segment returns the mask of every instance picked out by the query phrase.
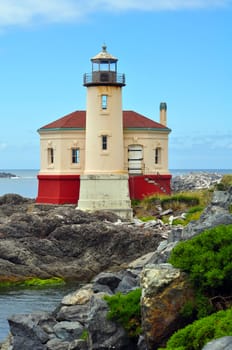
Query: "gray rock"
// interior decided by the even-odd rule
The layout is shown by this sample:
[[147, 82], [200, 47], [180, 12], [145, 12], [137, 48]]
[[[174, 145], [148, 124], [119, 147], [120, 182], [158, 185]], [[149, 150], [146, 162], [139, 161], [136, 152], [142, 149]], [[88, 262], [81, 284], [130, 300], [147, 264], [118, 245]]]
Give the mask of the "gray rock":
[[123, 276], [122, 279], [115, 290], [115, 293], [120, 292], [125, 294], [129, 292], [134, 289], [139, 287], [139, 281], [138, 276], [132, 273], [131, 271], [127, 270]]
[[231, 350], [232, 348], [232, 336], [227, 336], [211, 341], [204, 346], [202, 350]]
[[229, 207], [232, 202], [232, 186], [227, 192], [219, 191], [214, 192], [212, 200], [210, 204], [203, 212], [199, 220], [190, 222], [183, 230], [181, 235], [181, 239], [184, 240], [189, 239], [194, 236], [202, 232], [207, 229], [210, 229], [219, 225], [225, 225], [232, 224], [232, 216], [229, 211]]
[[12, 350], [17, 350], [21, 349], [28, 350], [35, 349], [42, 350], [46, 350], [45, 344], [49, 339], [48, 335], [41, 327], [40, 323], [48, 319], [50, 314], [43, 312], [40, 313], [37, 313], [29, 315], [15, 315], [9, 318], [9, 322], [11, 333], [13, 337], [13, 345]]
[[82, 334], [84, 329], [83, 325], [79, 322], [72, 322], [64, 321], [57, 323], [54, 327], [54, 332], [57, 338], [61, 339], [63, 341], [67, 341], [69, 342], [74, 340], [80, 338]]
[[[57, 338], [52, 338], [54, 339], [49, 340], [46, 345], [46, 350], [69, 350], [70, 348], [70, 343], [66, 341], [61, 341], [61, 340]], [[33, 348], [33, 347], [30, 349], [35, 349], [37, 350], [37, 348]]]
[[103, 272], [99, 274], [93, 279], [93, 283], [97, 283], [99, 285], [105, 285], [113, 292], [118, 286], [122, 279], [122, 277], [117, 273]]
[[124, 329], [119, 325], [112, 321], [107, 319], [108, 306], [105, 300], [103, 300], [103, 296], [102, 292], [92, 296], [91, 308], [88, 319], [89, 345], [89, 349], [93, 350], [102, 349], [113, 349], [117, 350], [134, 349], [134, 347], [132, 348], [131, 340], [128, 337]]
[[94, 283], [93, 285], [93, 289], [94, 293], [103, 293], [108, 295], [112, 295], [114, 294], [112, 290], [106, 285], [105, 285], [98, 283]]
[[89, 303], [81, 305], [62, 306], [58, 311], [56, 315], [56, 319], [59, 321], [77, 321], [83, 324], [86, 322], [88, 316], [89, 308]]

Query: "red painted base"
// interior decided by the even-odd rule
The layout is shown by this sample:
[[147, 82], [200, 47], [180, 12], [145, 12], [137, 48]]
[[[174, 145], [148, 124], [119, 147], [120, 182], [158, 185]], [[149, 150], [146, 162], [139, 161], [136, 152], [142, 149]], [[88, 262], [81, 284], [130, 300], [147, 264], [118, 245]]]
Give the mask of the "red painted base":
[[140, 200], [147, 196], [149, 196], [155, 194], [167, 194], [167, 195], [171, 194], [171, 175], [142, 175], [140, 176], [130, 176], [129, 179], [129, 184], [130, 198], [133, 199], [138, 199]]
[[76, 204], [79, 198], [80, 180], [80, 175], [38, 175], [37, 177], [39, 182], [38, 191], [38, 195], [36, 199], [36, 203], [51, 204]]
[[[79, 198], [80, 182], [80, 175], [38, 175], [39, 186], [38, 187], [38, 195], [36, 199], [36, 203], [47, 204], [77, 204]], [[138, 199], [140, 200], [147, 196], [158, 193], [161, 194], [171, 194], [171, 175], [143, 175], [141, 176], [129, 176], [129, 190], [131, 199]]]

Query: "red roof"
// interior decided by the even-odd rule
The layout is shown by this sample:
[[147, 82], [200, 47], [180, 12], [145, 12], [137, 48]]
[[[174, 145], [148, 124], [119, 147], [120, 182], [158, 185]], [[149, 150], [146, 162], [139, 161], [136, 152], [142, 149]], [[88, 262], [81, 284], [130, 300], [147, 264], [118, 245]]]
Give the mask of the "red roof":
[[[136, 112], [132, 111], [123, 111], [123, 128], [141, 129], [167, 129], [167, 127], [148, 118]], [[55, 121], [44, 126], [39, 129], [67, 129], [65, 128], [85, 129], [86, 121], [86, 111], [76, 111], [63, 117]]]

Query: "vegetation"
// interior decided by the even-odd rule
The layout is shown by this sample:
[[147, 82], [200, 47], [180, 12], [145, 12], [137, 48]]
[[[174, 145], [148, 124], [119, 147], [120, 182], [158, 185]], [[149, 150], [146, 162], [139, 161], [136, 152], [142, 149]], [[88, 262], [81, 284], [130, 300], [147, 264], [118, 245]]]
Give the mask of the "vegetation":
[[83, 330], [83, 331], [80, 338], [82, 340], [87, 341], [89, 334], [87, 330]]
[[182, 317], [193, 319], [204, 317], [217, 310], [219, 306], [224, 308], [230, 305], [229, 296], [231, 292], [232, 274], [232, 264], [231, 260], [232, 252], [232, 225], [222, 225], [206, 231], [188, 241], [181, 242], [172, 250], [169, 261], [172, 265], [188, 273], [189, 278], [192, 283], [196, 293], [195, 301], [184, 306], [182, 312]]
[[232, 315], [232, 308], [224, 311], [220, 311], [211, 315], [196, 321], [182, 329], [173, 334], [167, 343], [166, 350], [201, 350], [205, 344], [212, 340], [225, 336], [232, 336], [232, 321], [231, 323]]
[[141, 333], [141, 310], [140, 305], [141, 291], [140, 287], [126, 294], [118, 293], [112, 296], [106, 296], [104, 297], [110, 309], [108, 313], [108, 318], [117, 322], [122, 325], [127, 332], [130, 337], [135, 338]]
[[183, 218], [174, 219], [172, 224], [175, 225], [176, 225], [180, 224], [184, 226], [188, 224], [189, 222], [198, 220], [200, 217], [204, 209], [204, 207], [199, 205], [198, 206], [194, 206], [189, 209], [188, 210], [184, 218], [182, 219]]
[[17, 281], [19, 280], [13, 280], [1, 281], [0, 284], [0, 288], [18, 287], [19, 288], [44, 288], [57, 285], [64, 284], [64, 280], [61, 278], [57, 277], [53, 277], [48, 279], [32, 278], [26, 279], [22, 281], [23, 280]]
[[225, 191], [229, 189], [232, 185], [232, 174], [227, 174], [229, 175], [224, 175], [219, 184], [216, 185], [216, 189], [219, 190]]
[[[198, 220], [201, 214], [204, 209], [209, 203], [212, 197], [212, 190], [201, 190], [194, 192], [185, 192], [168, 196], [166, 195], [158, 194], [147, 197], [140, 201], [133, 201], [132, 205], [136, 216], [141, 220], [145, 222], [151, 220], [155, 219], [160, 218], [160, 210], [158, 207], [163, 211], [171, 209], [172, 215], [177, 216], [184, 212], [186, 213], [185, 218], [180, 218], [173, 220], [172, 224], [175, 225], [179, 224], [183, 225], [187, 225], [191, 221]], [[162, 216], [162, 220], [165, 224], [169, 222], [169, 215], [165, 215], [167, 216]]]
[[196, 289], [209, 295], [221, 293], [223, 294], [231, 290], [232, 276], [232, 263], [231, 259], [232, 253], [232, 225], [221, 225], [206, 231], [188, 241], [181, 242], [172, 250], [169, 262], [176, 267], [180, 268], [188, 273], [189, 277]]

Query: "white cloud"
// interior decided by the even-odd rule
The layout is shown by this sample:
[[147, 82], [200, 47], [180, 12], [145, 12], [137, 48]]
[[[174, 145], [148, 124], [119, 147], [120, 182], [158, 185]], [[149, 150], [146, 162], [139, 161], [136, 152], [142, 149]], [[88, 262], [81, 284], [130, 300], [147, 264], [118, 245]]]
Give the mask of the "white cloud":
[[69, 0], [0, 0], [0, 26], [21, 25], [28, 25], [42, 21], [49, 22], [64, 22], [64, 21], [77, 19], [78, 17], [82, 16], [83, 12], [81, 8], [76, 1]]
[[139, 11], [151, 11], [174, 10], [219, 7], [228, 6], [231, 4], [232, 0], [143, 0], [145, 1], [137, 0], [0, 0], [0, 27], [24, 25], [31, 25], [43, 22], [48, 22], [52, 23], [79, 20], [86, 17], [89, 14], [96, 12], [109, 11], [107, 12], [136, 10]]

